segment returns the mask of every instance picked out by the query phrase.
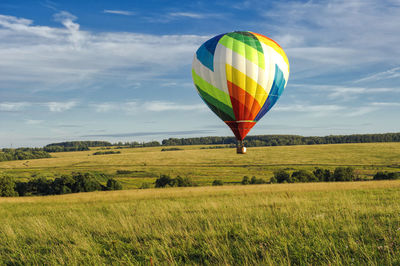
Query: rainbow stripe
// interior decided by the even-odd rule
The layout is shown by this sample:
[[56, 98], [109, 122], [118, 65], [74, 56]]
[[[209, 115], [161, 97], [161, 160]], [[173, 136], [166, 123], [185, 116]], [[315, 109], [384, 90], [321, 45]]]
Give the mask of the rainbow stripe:
[[253, 126], [272, 108], [282, 93], [287, 83], [289, 72], [289, 64], [287, 56], [281, 47], [273, 40], [260, 34], [246, 31], [237, 31], [216, 36], [205, 42], [196, 52], [192, 66], [192, 76], [199, 95], [215, 114], [228, 124], [238, 139], [242, 140]]

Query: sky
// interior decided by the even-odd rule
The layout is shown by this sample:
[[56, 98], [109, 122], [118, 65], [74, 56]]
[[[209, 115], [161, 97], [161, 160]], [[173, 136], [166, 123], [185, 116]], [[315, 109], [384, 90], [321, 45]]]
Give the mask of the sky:
[[400, 132], [400, 0], [262, 1], [173, 1], [151, 0], [143, 1], [101, 0], [71, 1], [28, 0], [0, 0], [0, 147], [38, 147], [55, 142], [77, 140], [140, 141], [160, 140], [171, 137], [233, 136], [229, 128], [210, 111], [197, 94], [191, 78], [191, 65], [194, 53], [203, 42], [218, 34], [239, 30], [257, 32], [276, 40], [285, 51], [290, 63], [290, 75], [286, 89], [273, 109], [257, 123], [249, 135], [280, 134], [297, 134], [307, 136], [368, 133]]

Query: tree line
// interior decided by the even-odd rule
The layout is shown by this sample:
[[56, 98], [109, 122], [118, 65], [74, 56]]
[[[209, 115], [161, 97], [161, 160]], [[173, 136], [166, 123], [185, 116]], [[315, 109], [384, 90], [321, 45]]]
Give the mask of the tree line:
[[0, 154], [0, 161], [22, 160], [26, 160], [42, 158], [50, 158], [51, 156], [49, 153], [40, 148], [16, 148], [18, 149], [2, 148]]
[[[361, 143], [384, 142], [400, 142], [400, 133], [386, 133], [384, 134], [363, 134], [343, 135], [317, 136], [306, 137], [297, 135], [261, 135], [247, 136], [245, 140], [245, 144], [247, 147], [268, 146], [300, 145], [328, 144], [351, 143]], [[210, 136], [208, 137], [186, 138], [172, 138], [162, 140], [162, 146], [191, 145], [204, 145], [227, 144], [235, 144], [237, 140], [233, 137], [218, 137]]]
[[52, 143], [43, 147], [43, 150], [49, 152], [59, 152], [78, 151], [85, 151], [89, 150], [89, 147], [99, 147], [112, 146], [111, 142], [105, 141], [70, 141], [66, 142]]
[[12, 178], [8, 176], [0, 177], [0, 196], [17, 196], [48, 195], [57, 195], [82, 192], [117, 190], [121, 190], [122, 186], [118, 181], [112, 178], [108, 178], [106, 185], [102, 185], [97, 179], [95, 175], [91, 173], [83, 173], [77, 172], [70, 175], [63, 175], [52, 180], [42, 177], [34, 178], [26, 182], [20, 181], [16, 181]]

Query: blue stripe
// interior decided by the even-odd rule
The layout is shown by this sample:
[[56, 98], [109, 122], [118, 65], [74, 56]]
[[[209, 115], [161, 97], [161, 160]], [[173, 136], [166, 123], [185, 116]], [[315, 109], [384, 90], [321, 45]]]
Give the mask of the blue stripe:
[[196, 55], [198, 60], [205, 66], [211, 70], [214, 71], [213, 64], [213, 60], [216, 47], [221, 37], [225, 35], [226, 34], [221, 34], [207, 41], [197, 50]]
[[269, 95], [267, 99], [259, 112], [254, 120], [259, 121], [273, 106], [277, 101], [284, 90], [285, 80], [283, 73], [277, 65], [275, 65], [275, 75], [271, 90]]

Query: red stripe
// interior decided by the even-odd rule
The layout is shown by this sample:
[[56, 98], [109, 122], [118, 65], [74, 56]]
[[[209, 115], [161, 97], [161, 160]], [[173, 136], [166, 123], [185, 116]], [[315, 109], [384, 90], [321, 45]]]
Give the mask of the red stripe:
[[261, 108], [261, 107], [254, 97], [248, 93], [243, 89], [235, 84], [227, 80], [227, 84], [229, 91], [231, 101], [236, 120], [254, 120]]
[[229, 121], [225, 121], [225, 122], [231, 129], [234, 134], [238, 140], [243, 140], [246, 136], [248, 133], [256, 123], [257, 122], [243, 122]]

